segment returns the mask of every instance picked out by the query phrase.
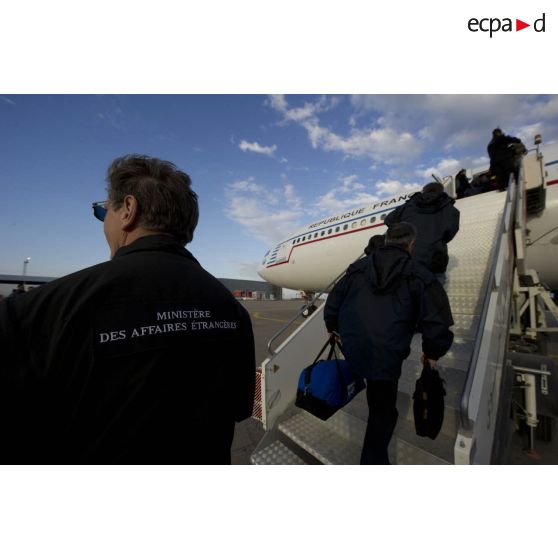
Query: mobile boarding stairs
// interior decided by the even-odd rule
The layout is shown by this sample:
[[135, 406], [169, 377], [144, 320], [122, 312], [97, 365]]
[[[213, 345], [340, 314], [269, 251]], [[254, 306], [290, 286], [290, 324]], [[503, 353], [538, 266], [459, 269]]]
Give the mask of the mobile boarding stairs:
[[[410, 356], [403, 363], [397, 402], [399, 418], [389, 449], [391, 463], [403, 464], [486, 464], [500, 461], [503, 450], [511, 435], [509, 424], [512, 387], [518, 376], [508, 356], [508, 341], [512, 319], [518, 320], [528, 310], [534, 312], [526, 294], [517, 300], [518, 277], [527, 275], [524, 269], [526, 198], [530, 190], [538, 191], [545, 186], [541, 155], [532, 151], [524, 158], [518, 186], [511, 175], [506, 192], [491, 192], [459, 200], [455, 204], [461, 213], [461, 229], [448, 247], [450, 256], [445, 287], [452, 308], [454, 341], [450, 350], [439, 362], [440, 374], [446, 382], [445, 415], [442, 429], [436, 440], [416, 437], [412, 407], [412, 394], [420, 371], [421, 339], [419, 333], [413, 338]], [[325, 422], [294, 406], [298, 376], [318, 352], [326, 338], [322, 304], [262, 365], [261, 387], [262, 401], [262, 420], [266, 433], [250, 458], [253, 464], [358, 464], [368, 415], [365, 391]], [[548, 305], [556, 315], [556, 308], [550, 299]]]

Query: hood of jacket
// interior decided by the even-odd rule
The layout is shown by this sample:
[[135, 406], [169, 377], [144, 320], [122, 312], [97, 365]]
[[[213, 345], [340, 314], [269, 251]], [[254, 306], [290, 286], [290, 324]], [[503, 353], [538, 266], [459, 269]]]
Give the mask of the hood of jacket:
[[451, 205], [456, 202], [444, 192], [434, 193], [426, 193], [418, 192], [411, 197], [408, 203], [416, 208], [420, 213], [434, 213], [449, 205]]
[[409, 274], [413, 266], [410, 254], [405, 250], [401, 248], [393, 246], [387, 246], [374, 250], [365, 260], [367, 264], [365, 272], [368, 280], [374, 292], [379, 293], [387, 293], [398, 287], [402, 277]]

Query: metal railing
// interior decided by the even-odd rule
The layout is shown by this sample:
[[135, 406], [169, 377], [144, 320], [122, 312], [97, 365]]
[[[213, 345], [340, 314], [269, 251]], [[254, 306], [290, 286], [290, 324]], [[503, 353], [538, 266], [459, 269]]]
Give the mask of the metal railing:
[[[492, 261], [487, 280], [480, 316], [479, 323], [466, 380], [460, 403], [460, 418], [461, 424], [465, 429], [470, 430], [472, 426], [469, 416], [469, 407], [472, 388], [476, 374], [482, 344], [486, 326], [486, 322], [492, 295], [494, 288], [502, 237], [506, 230], [506, 226], [515, 227], [517, 207], [516, 206], [518, 191], [523, 180], [523, 170], [520, 171], [519, 184], [516, 184], [513, 175], [510, 175], [504, 209], [500, 218], [495, 239], [495, 248], [492, 255]], [[511, 202], [511, 215], [508, 215], [508, 207]]]

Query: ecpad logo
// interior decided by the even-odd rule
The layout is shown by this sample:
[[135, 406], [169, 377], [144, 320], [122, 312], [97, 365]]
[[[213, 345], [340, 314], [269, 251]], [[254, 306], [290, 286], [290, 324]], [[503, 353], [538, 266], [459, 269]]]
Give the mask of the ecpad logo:
[[[468, 29], [472, 32], [489, 32], [491, 39], [493, 34], [500, 31], [505, 32], [513, 32], [514, 30], [512, 20], [511, 18], [484, 18], [480, 19], [472, 18], [468, 21]], [[545, 32], [545, 13], [543, 13], [541, 18], [535, 20], [532, 26], [535, 32]], [[520, 31], [528, 27], [532, 25], [519, 19], [515, 19], [515, 31]]]

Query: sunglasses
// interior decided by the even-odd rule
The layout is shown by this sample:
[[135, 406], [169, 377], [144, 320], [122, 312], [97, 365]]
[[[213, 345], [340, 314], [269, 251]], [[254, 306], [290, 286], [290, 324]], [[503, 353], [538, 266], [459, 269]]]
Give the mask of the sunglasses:
[[106, 201], [95, 202], [92, 204], [93, 212], [94, 216], [99, 220], [103, 222], [105, 218], [107, 213], [107, 206], [109, 202], [108, 200], [104, 200]]

